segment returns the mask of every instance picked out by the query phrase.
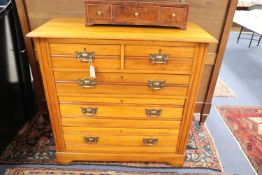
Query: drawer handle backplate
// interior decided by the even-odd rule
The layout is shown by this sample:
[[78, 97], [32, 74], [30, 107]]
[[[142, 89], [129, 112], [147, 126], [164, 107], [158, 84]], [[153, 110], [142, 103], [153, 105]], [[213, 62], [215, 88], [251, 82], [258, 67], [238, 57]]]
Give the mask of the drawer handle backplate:
[[96, 80], [94, 79], [80, 79], [79, 82], [80, 87], [85, 88], [94, 88], [96, 85]]
[[149, 117], [153, 118], [157, 118], [161, 116], [161, 114], [162, 110], [160, 109], [145, 109], [145, 114]]
[[158, 139], [159, 138], [143, 138], [143, 144], [148, 146], [152, 146], [157, 145]]
[[96, 115], [97, 111], [97, 108], [87, 108], [81, 107], [81, 111], [84, 115], [88, 116], [92, 116]]
[[149, 58], [150, 58], [152, 64], [167, 64], [168, 58], [168, 56], [164, 54], [158, 53], [160, 54], [150, 54]]
[[164, 88], [165, 86], [166, 88], [166, 81], [153, 81], [149, 80], [148, 83], [148, 87], [151, 89], [156, 90], [160, 90]]
[[88, 144], [95, 144], [99, 142], [99, 137], [84, 137], [84, 142]]
[[76, 59], [81, 62], [86, 62], [91, 63], [93, 60], [95, 56], [95, 52], [90, 52], [85, 51], [81, 52], [76, 52]]

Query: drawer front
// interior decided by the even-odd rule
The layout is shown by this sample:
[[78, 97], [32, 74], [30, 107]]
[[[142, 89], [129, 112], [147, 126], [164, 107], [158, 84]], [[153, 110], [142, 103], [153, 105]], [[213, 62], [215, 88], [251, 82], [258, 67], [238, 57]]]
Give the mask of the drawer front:
[[[71, 57], [52, 57], [52, 61], [53, 69], [56, 70], [78, 70], [87, 71], [89, 72], [89, 69], [90, 64], [87, 62], [83, 62], [79, 61], [75, 58]], [[120, 61], [120, 57], [116, 56], [110, 56], [112, 57], [106, 56], [98, 58], [97, 56], [93, 61], [93, 65], [95, 66], [95, 71], [98, 72], [105, 70], [113, 70], [120, 69], [120, 65], [121, 65]], [[89, 73], [86, 75], [89, 76]]]
[[169, 105], [170, 107], [171, 103], [174, 107], [183, 107], [185, 103], [185, 99], [165, 98], [159, 98], [161, 97], [154, 98], [150, 97], [144, 98], [140, 98], [139, 96], [121, 97], [107, 97], [104, 95], [93, 95], [93, 97], [90, 93], [88, 96], [58, 96], [59, 102], [62, 103], [68, 103], [66, 104], [72, 103], [76, 103], [78, 102], [90, 104], [105, 103], [110, 103], [118, 105], [120, 104], [129, 105], [153, 105], [157, 106], [162, 105]]
[[187, 19], [188, 9], [186, 8], [170, 7], [162, 7], [161, 9], [160, 18], [160, 22], [166, 24], [173, 24], [171, 23], [177, 24], [181, 24], [181, 25], [186, 23]]
[[131, 153], [139, 153], [148, 152], [163, 153], [167, 152], [171, 153], [175, 153], [176, 149], [177, 142], [178, 136], [176, 135], [165, 135], [167, 136], [150, 134], [146, 135], [140, 135], [143, 133], [138, 133], [135, 135], [127, 135], [119, 133], [118, 135], [114, 135], [110, 133], [104, 133], [106, 134], [98, 133], [93, 133], [85, 132], [87, 133], [73, 132], [65, 132], [64, 136], [66, 145], [66, 150], [71, 151], [106, 152], [110, 151], [112, 153], [124, 153], [122, 152]]
[[135, 24], [136, 23], [145, 23], [143, 24], [149, 23], [153, 23], [157, 21], [158, 19], [158, 15], [159, 7], [157, 6], [148, 6], [130, 5], [114, 5], [114, 11], [113, 16], [114, 14], [113, 21], [115, 22], [130, 23], [130, 22]]
[[62, 116], [67, 117], [74, 117], [95, 118], [99, 119], [106, 118], [131, 119], [155, 120], [174, 119], [181, 119], [183, 114], [183, 107], [171, 107], [151, 105], [152, 106], [144, 105], [135, 106], [130, 106], [118, 104], [91, 104], [83, 103], [81, 104], [60, 104], [60, 111]]
[[126, 69], [141, 70], [154, 70], [169, 71], [173, 71], [178, 74], [191, 74], [193, 63], [195, 51], [195, 47], [174, 47], [152, 46], [137, 46], [129, 45], [125, 47], [125, 67]]
[[98, 21], [111, 20], [111, 16], [112, 12], [111, 12], [112, 10], [111, 5], [103, 4], [102, 5], [98, 4], [89, 4], [87, 5], [86, 6], [86, 12], [87, 20], [91, 22], [92, 21], [94, 20]]
[[[190, 76], [188, 75], [180, 75], [160, 74], [146, 74], [126, 73], [112, 73], [108, 72], [110, 73], [97, 73], [96, 76], [96, 81], [99, 82], [117, 83], [134, 84], [140, 84], [144, 85], [148, 84], [148, 81], [164, 81], [169, 85], [188, 85], [190, 80]], [[57, 82], [62, 81], [75, 81], [81, 79], [85, 79], [89, 77], [89, 70], [87, 70], [82, 72], [64, 71], [55, 71], [54, 74], [55, 78]]]
[[49, 44], [51, 56], [61, 56], [65, 55], [67, 57], [76, 57], [76, 52], [85, 52], [83, 51], [94, 53], [94, 58], [95, 60], [97, 56], [119, 56], [120, 54], [120, 45], [107, 45], [99, 44], [101, 45], [89, 44]]
[[153, 46], [135, 45], [126, 45], [125, 48], [125, 57], [133, 57], [139, 59], [142, 57], [144, 57], [150, 59], [150, 55], [155, 54], [160, 54], [168, 56], [168, 60], [176, 59], [181, 58], [189, 58], [193, 59], [196, 47], [192, 46]]
[[119, 128], [148, 129], [170, 129], [179, 130], [181, 122], [180, 120], [170, 120], [166, 121], [162, 120], [137, 120], [117, 119], [98, 119], [94, 118], [78, 117], [62, 117], [62, 126], [65, 127], [91, 127], [98, 128], [96, 127], [107, 128]]
[[[188, 87], [186, 86], [176, 86], [172, 87], [167, 85], [167, 86], [157, 90], [151, 89], [147, 86], [139, 85], [128, 85], [114, 84], [110, 85], [104, 84], [98, 82], [95, 86], [92, 84], [88, 83], [88, 88], [80, 87], [80, 85], [79, 84], [69, 83], [56, 83], [56, 87], [58, 95], [62, 95], [66, 93], [78, 93], [83, 95], [94, 94], [110, 94], [135, 95], [139, 95], [144, 96], [142, 95], [171, 96], [175, 96], [186, 97], [188, 89]], [[89, 87], [90, 84], [90, 89]]]

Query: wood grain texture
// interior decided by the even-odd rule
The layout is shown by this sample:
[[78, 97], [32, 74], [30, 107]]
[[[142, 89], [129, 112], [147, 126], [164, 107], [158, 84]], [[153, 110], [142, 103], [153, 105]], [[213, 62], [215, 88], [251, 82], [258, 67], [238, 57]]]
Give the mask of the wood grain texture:
[[[169, 119], [167, 120], [176, 119], [181, 119], [182, 117], [183, 109], [183, 105], [181, 108], [177, 107], [177, 108], [158, 106], [143, 105], [136, 106], [138, 105], [131, 106], [130, 104], [129, 106], [121, 104], [87, 104], [84, 103], [80, 104], [61, 104], [60, 107], [61, 115], [65, 117], [78, 117], [78, 116], [82, 117], [100, 119], [104, 119], [102, 118], [109, 119], [107, 118], [116, 119], [132, 119], [153, 120], [164, 120]], [[86, 116], [81, 110], [81, 108], [96, 108], [96, 112], [97, 113], [92, 116]], [[146, 110], [161, 110], [160, 115], [149, 116], [146, 114]]]
[[[34, 36], [42, 54], [40, 58], [41, 70], [44, 76], [45, 88], [54, 131], [57, 144], [57, 153], [58, 162], [65, 163], [74, 160], [96, 160], [86, 157], [86, 155], [94, 154], [97, 160], [107, 161], [109, 154], [112, 162], [120, 159], [113, 156], [117, 154], [124, 160], [136, 161], [139, 157], [137, 153], [144, 154], [149, 157], [140, 159], [140, 161], [147, 160], [168, 162], [174, 165], [181, 165], [193, 116], [194, 107], [200, 82], [200, 77], [203, 71], [208, 43], [208, 35], [201, 37], [205, 40], [197, 42], [193, 39], [189, 42], [191, 35], [198, 37], [197, 31], [201, 30], [195, 25], [195, 31], [183, 31], [189, 34], [182, 37], [187, 37], [184, 42], [176, 39], [168, 42], [165, 38], [152, 42], [152, 38], [144, 38], [140, 40], [123, 40], [118, 38], [97, 40], [99, 44], [104, 43], [112, 47], [113, 52], [98, 44], [94, 45], [100, 57], [109, 60], [114, 60], [116, 56], [119, 61], [117, 69], [102, 69], [98, 73], [95, 86], [87, 88], [81, 87], [78, 80], [73, 80], [88, 71], [83, 67], [88, 65], [76, 61], [73, 55], [75, 49], [83, 45], [89, 45], [89, 49], [92, 50], [92, 42], [76, 43], [84, 39], [75, 38], [65, 39], [68, 34], [58, 39], [52, 38], [53, 34], [49, 32], [51, 38], [42, 38], [42, 35], [36, 36], [37, 32], [33, 32], [28, 36]], [[147, 54], [157, 48], [161, 48], [170, 53], [175, 49], [177, 53], [165, 64], [159, 65], [158, 70], [148, 58], [144, 59], [143, 54]], [[148, 78], [163, 79], [167, 84], [160, 89], [150, 89], [147, 83]], [[158, 118], [152, 118], [152, 114], [146, 114], [146, 110], [163, 110], [157, 113]], [[124, 48], [137, 46], [138, 56]], [[153, 145], [141, 145], [141, 139], [145, 138]], [[65, 29], [74, 33], [77, 25], [73, 25], [69, 28]], [[181, 37], [180, 30], [174, 30], [174, 36]], [[61, 63], [61, 59], [67, 59], [71, 61], [69, 64]], [[145, 153], [153, 153], [161, 158], [157, 160], [153, 155], [149, 156]], [[166, 159], [165, 154], [178, 159], [174, 160]], [[42, 28], [49, 29], [54, 20]], [[151, 131], [163, 133], [158, 135], [150, 134]], [[175, 130], [177, 134], [169, 135], [174, 131], [166, 132], [168, 130]], [[94, 128], [102, 128], [102, 130], [96, 133]], [[164, 46], [158, 46], [154, 43], [164, 43]], [[97, 146], [88, 143], [97, 141]], [[65, 44], [67, 48], [67, 52], [62, 49]], [[122, 127], [121, 134], [115, 134]], [[101, 137], [101, 145], [96, 137]], [[151, 47], [147, 47], [145, 43], [150, 43]], [[87, 137], [85, 143], [83, 143], [83, 137]], [[119, 33], [123, 38], [126, 33]], [[177, 63], [180, 67], [172, 67]], [[104, 28], [106, 37], [108, 31]], [[69, 48], [71, 40], [73, 47]], [[134, 133], [140, 129], [141, 133]], [[151, 32], [156, 32], [153, 27]], [[71, 158], [65, 157], [71, 154]], [[128, 159], [123, 155], [129, 155]], [[155, 140], [159, 138], [159, 143]]]
[[[217, 44], [210, 44], [209, 48], [208, 50], [209, 54], [213, 54], [217, 55], [218, 52], [224, 52], [223, 47], [218, 48], [222, 38], [226, 38], [226, 34], [223, 30], [227, 30], [231, 27], [229, 25], [225, 25], [225, 23], [232, 22], [227, 16], [231, 16], [233, 12], [227, 9], [233, 6], [230, 4], [235, 4], [237, 0], [223, 0], [219, 1], [207, 0], [189, 0], [190, 9], [189, 16], [189, 21], [195, 22], [202, 27], [217, 39], [220, 42]], [[85, 15], [84, 5], [83, 0], [75, 0], [73, 4], [71, 0], [55, 0], [57, 1], [49, 0], [26, 0], [25, 3], [29, 26], [33, 29], [35, 29], [49, 20], [53, 18], [61, 17], [72, 18], [79, 17], [83, 18]], [[205, 101], [207, 96], [211, 96], [213, 90], [214, 92], [214, 87], [209, 85], [211, 79], [217, 78], [215, 75], [211, 77], [213, 71], [218, 71], [220, 66], [213, 67], [217, 59], [220, 63], [223, 57], [216, 57], [216, 56], [211, 59], [207, 59], [205, 70], [203, 74], [203, 79], [206, 79], [201, 82], [201, 88], [199, 92], [198, 103], [196, 107], [196, 112], [201, 112], [204, 107]], [[95, 40], [94, 43], [104, 43], [104, 41], [99, 40]], [[83, 41], [77, 43], [84, 43], [88, 41], [84, 40], [81, 40]], [[165, 45], [162, 41], [160, 45]], [[67, 39], [66, 42], [72, 42]], [[89, 38], [88, 42], [92, 40]], [[150, 43], [149, 41], [144, 43]], [[207, 93], [211, 94], [211, 95], [207, 95]], [[206, 111], [207, 114], [210, 111]]]
[[[43, 25], [27, 35], [28, 37], [51, 38], [73, 38], [104, 39], [108, 39], [131, 40], [151, 40], [155, 41], [157, 40], [166, 41], [189, 42], [201, 42], [216, 43], [217, 41], [216, 39], [201, 28], [199, 28], [196, 24], [189, 22], [187, 30], [181, 30], [169, 28], [151, 28], [137, 27], [103, 26], [94, 26], [86, 27], [83, 25], [84, 19], [82, 18], [60, 18], [50, 20], [47, 24]], [[104, 33], [101, 36], [101, 30]], [[70, 33], [70, 35], [67, 34]]]

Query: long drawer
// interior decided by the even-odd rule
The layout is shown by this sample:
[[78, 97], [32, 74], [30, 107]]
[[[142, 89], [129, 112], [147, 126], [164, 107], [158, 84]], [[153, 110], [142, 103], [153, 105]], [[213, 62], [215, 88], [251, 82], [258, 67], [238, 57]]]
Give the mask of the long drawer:
[[101, 119], [82, 117], [62, 117], [62, 126], [66, 127], [70, 126], [75, 127], [91, 127], [98, 128], [96, 127], [107, 128], [123, 128], [152, 129], [179, 129], [180, 127], [181, 121], [179, 120], [167, 120], [169, 121], [161, 120], [140, 120], [114, 119]]
[[60, 104], [60, 108], [61, 114], [62, 116], [73, 117], [78, 117], [93, 118], [100, 119], [104, 118], [121, 119], [137, 119], [150, 120], [177, 119], [181, 119], [183, 114], [183, 107], [171, 107], [151, 105], [152, 106], [146, 105], [125, 105], [109, 103], [105, 104], [89, 104], [83, 103], [81, 104]]
[[[148, 81], [165, 81], [167, 85], [188, 85], [190, 80], [190, 75], [185, 75], [165, 74], [154, 74], [156, 73], [148, 74], [128, 73], [116, 73], [109, 72], [105, 73], [96, 73], [96, 81], [99, 82], [104, 82], [125, 83], [140, 84], [144, 85], [148, 83]], [[77, 81], [80, 79], [85, 79], [90, 77], [89, 74], [89, 70], [85, 70], [87, 71], [55, 71], [54, 74], [56, 81]]]
[[[62, 95], [70, 93], [77, 93], [85, 95], [92, 94], [114, 94], [131, 95], [139, 95], [144, 96], [142, 95], [169, 96], [175, 96], [186, 97], [188, 89], [188, 86], [167, 86], [163, 87], [160, 83], [161, 89], [153, 89], [149, 87], [146, 85], [134, 85], [112, 84], [108, 84], [100, 82], [94, 82], [86, 84], [79, 82], [81, 83], [56, 83], [56, 88], [58, 95]], [[86, 86], [88, 88], [85, 88], [85, 84]]]
[[85, 151], [100, 152], [100, 153], [109, 151], [115, 153], [124, 153], [122, 152], [130, 153], [134, 153], [149, 152], [164, 153], [166, 152], [173, 153], [176, 151], [176, 147], [177, 143], [179, 130], [167, 130], [163, 129], [159, 130], [151, 129], [137, 129], [115, 128], [97, 128], [75, 127], [63, 127], [64, 135], [65, 142], [67, 151]]

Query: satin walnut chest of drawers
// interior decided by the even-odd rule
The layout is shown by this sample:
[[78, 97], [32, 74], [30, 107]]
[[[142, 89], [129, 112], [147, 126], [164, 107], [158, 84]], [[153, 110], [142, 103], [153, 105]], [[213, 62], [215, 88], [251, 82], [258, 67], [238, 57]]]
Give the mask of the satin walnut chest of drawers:
[[[113, 26], [95, 26], [85, 27], [83, 19], [53, 19], [27, 35], [34, 38], [38, 58], [41, 69], [52, 127], [55, 139], [57, 163], [67, 164], [73, 161], [122, 161], [145, 162], [166, 162], [174, 166], [183, 166], [185, 149], [192, 120], [194, 107], [208, 44], [216, 41], [212, 36], [193, 23], [188, 23], [188, 30], [182, 30], [167, 28], [121, 27]], [[91, 66], [95, 68], [95, 79], [92, 72]]]

